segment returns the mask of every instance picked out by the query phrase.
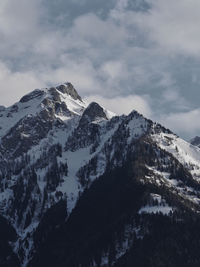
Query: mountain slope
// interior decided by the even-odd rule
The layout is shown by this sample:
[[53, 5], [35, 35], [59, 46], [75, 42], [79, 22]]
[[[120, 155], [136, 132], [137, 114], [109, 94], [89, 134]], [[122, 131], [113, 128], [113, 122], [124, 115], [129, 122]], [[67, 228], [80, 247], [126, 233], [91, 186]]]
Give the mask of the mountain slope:
[[[37, 89], [27, 95], [23, 96], [19, 102], [8, 108], [1, 108], [0, 113], [0, 213], [15, 230], [17, 234], [15, 241], [9, 242], [10, 247], [22, 266], [121, 266], [135, 264], [132, 255], [139, 254], [138, 249], [142, 246], [146, 246], [149, 235], [157, 235], [155, 226], [160, 221], [167, 224], [162, 238], [167, 238], [167, 226], [172, 230], [174, 226], [178, 227], [182, 221], [194, 224], [194, 229], [198, 228], [200, 204], [200, 149], [186, 142], [164, 127], [145, 118], [134, 110], [127, 116], [117, 116], [94, 102], [87, 105], [78, 94], [72, 84], [66, 83], [61, 85], [47, 89]], [[198, 243], [197, 237], [193, 238], [193, 232], [188, 228], [188, 237]], [[151, 264], [147, 261], [148, 266], [155, 266], [153, 259]], [[141, 266], [142, 259], [138, 258], [138, 266]], [[176, 237], [170, 231], [172, 240]], [[184, 248], [180, 247], [181, 251], [185, 251], [187, 244]], [[164, 253], [163, 248], [159, 246], [160, 251]], [[134, 243], [138, 244], [136, 249]], [[196, 262], [200, 263], [197, 257]]]

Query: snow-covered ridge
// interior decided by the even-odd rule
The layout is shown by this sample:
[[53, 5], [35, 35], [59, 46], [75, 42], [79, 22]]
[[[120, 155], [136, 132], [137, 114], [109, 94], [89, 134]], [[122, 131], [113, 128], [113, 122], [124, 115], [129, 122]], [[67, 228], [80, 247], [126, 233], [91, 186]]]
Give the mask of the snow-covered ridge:
[[159, 133], [161, 134], [158, 134], [152, 135], [153, 140], [163, 149], [172, 154], [182, 165], [188, 169], [188, 170], [197, 181], [200, 181], [200, 148], [197, 147], [180, 138], [173, 134]]
[[[80, 116], [87, 105], [80, 97], [76, 91], [71, 84], [67, 83], [58, 86], [49, 88], [41, 89], [37, 89], [26, 95], [21, 98], [20, 101], [11, 106], [7, 108], [0, 108], [0, 137], [4, 136], [8, 131], [11, 128], [19, 121], [26, 116], [35, 116], [41, 112], [41, 111], [51, 107], [57, 103], [62, 104], [61, 108], [65, 106], [69, 113]], [[55, 115], [58, 118], [64, 121], [69, 117], [69, 114], [62, 112], [64, 113], [58, 111]]]
[[[4, 136], [13, 126], [23, 118], [27, 116], [37, 116], [41, 111], [46, 110], [53, 110], [55, 118], [62, 120], [64, 122], [68, 120], [72, 116], [81, 116], [89, 104], [83, 101], [71, 83], [64, 83], [54, 87], [40, 89], [36, 89], [21, 98], [19, 102], [17, 102], [13, 105], [7, 108], [3, 107], [0, 108], [0, 138]], [[106, 119], [111, 119], [115, 114], [102, 107], [103, 111], [106, 115]], [[103, 118], [96, 118], [96, 123], [100, 122]]]

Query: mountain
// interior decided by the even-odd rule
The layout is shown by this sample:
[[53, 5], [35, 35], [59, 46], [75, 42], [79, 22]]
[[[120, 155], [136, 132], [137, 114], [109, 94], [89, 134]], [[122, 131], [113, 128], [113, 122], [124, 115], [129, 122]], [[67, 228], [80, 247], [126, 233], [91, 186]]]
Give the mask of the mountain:
[[200, 266], [200, 182], [200, 148], [185, 141], [168, 129], [144, 117], [134, 110], [128, 115], [117, 116], [94, 102], [87, 105], [79, 95], [71, 83], [65, 83], [58, 86], [44, 89], [37, 89], [21, 98], [19, 102], [8, 108], [0, 107], [0, 232], [2, 232], [0, 244], [0, 266], [14, 267], [38, 267], [42, 266], [55, 267], [135, 266], [149, 267], [162, 266]]
[[190, 140], [190, 142], [192, 145], [200, 147], [200, 137], [198, 136], [194, 137], [194, 138]]

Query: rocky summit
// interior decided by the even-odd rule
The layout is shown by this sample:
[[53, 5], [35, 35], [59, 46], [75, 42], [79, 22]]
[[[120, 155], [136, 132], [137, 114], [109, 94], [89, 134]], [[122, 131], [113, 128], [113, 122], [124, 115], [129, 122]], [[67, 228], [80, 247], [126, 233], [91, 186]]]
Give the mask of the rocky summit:
[[194, 137], [193, 140], [192, 138], [190, 142], [192, 145], [200, 147], [200, 137], [198, 136]]
[[8, 108], [0, 107], [0, 231], [1, 235], [0, 246], [0, 266], [4, 267], [90, 267], [123, 266], [145, 267], [178, 266], [187, 267], [200, 266], [200, 158], [199, 137], [189, 143], [161, 125], [146, 118], [134, 110], [128, 115], [117, 116], [95, 102], [88, 104], [84, 102], [71, 83], [65, 83], [55, 87], [37, 89], [21, 98], [20, 101]]

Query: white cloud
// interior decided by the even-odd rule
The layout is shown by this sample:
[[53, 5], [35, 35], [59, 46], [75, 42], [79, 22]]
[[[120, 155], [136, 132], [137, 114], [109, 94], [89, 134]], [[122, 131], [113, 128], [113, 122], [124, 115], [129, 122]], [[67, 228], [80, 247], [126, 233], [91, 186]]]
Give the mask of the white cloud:
[[41, 2], [40, 0], [36, 0], [27, 2], [26, 0], [19, 0], [16, 2], [14, 2], [10, 0], [2, 0], [0, 4], [0, 15], [1, 13], [0, 22], [1, 20], [0, 28], [1, 32], [5, 34], [7, 36], [11, 35], [16, 34], [15, 36], [21, 33], [26, 35], [29, 31], [31, 26], [31, 32], [33, 28], [37, 28], [38, 22], [40, 18], [42, 6], [41, 7]]
[[143, 30], [147, 33], [147, 30], [151, 40], [156, 43], [170, 52], [181, 53], [186, 53], [189, 55], [194, 55], [199, 56], [200, 48], [200, 18], [199, 14], [200, 10], [200, 4], [199, 0], [175, 0], [177, 1], [171, 0], [166, 1], [162, 0], [147, 0], [151, 5], [149, 12], [140, 14], [140, 13], [135, 14], [134, 19]]
[[175, 113], [171, 113], [167, 115], [162, 115], [161, 119], [160, 117], [160, 122], [167, 127], [171, 129], [177, 133], [182, 135], [183, 136], [188, 137], [193, 137], [197, 135], [200, 131], [200, 119], [199, 121], [200, 115], [200, 109], [196, 109], [186, 112]]
[[1, 40], [0, 47], [1, 57], [3, 58], [15, 56], [19, 56], [20, 54], [25, 52], [30, 49], [33, 43], [38, 37], [38, 36], [42, 34], [42, 28], [40, 24], [40, 19], [44, 16], [43, 12], [43, 8], [40, 0], [31, 1], [21, 0], [17, 1], [7, 0], [2, 0], [0, 3], [0, 34]]
[[14, 103], [17, 100], [22, 97], [23, 94], [27, 93], [27, 92], [36, 88], [40, 88], [43, 84], [41, 82], [35, 75], [33, 72], [26, 72], [22, 73], [18, 72], [12, 73], [8, 67], [4, 64], [0, 62], [0, 85], [1, 99], [1, 103], [5, 105], [10, 105]]

